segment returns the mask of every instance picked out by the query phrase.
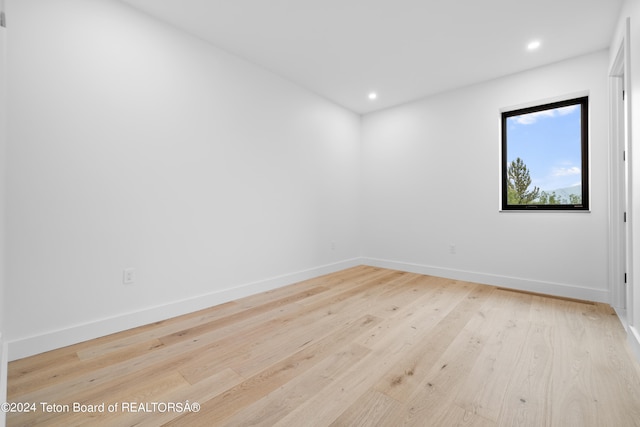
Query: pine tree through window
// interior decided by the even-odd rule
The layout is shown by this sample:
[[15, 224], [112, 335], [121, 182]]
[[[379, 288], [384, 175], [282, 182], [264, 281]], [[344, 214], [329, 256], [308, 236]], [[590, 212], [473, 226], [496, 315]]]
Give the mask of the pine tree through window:
[[502, 113], [502, 210], [589, 210], [588, 173], [588, 97], [582, 97]]

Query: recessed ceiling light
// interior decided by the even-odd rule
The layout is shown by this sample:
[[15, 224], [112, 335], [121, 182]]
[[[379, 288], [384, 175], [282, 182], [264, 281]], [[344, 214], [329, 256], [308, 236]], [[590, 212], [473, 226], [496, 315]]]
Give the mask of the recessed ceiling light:
[[527, 49], [531, 51], [531, 50], [535, 50], [539, 48], [541, 46], [541, 42], [538, 40], [536, 40], [531, 42], [527, 45]]
[[375, 92], [371, 92], [370, 94], [369, 92], [368, 98], [371, 100], [375, 100], [377, 98], [377, 94]]

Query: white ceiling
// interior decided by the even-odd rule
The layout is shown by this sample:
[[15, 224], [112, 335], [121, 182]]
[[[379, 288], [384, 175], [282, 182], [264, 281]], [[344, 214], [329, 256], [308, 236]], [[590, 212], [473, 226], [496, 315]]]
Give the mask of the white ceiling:
[[[532, 68], [609, 47], [623, 0], [121, 0], [175, 26], [209, 41], [213, 44], [289, 79], [349, 109], [361, 114], [396, 105], [436, 93]], [[525, 45], [535, 38], [543, 43], [536, 52], [528, 52]], [[371, 101], [367, 96], [370, 91], [378, 92], [378, 99]]]

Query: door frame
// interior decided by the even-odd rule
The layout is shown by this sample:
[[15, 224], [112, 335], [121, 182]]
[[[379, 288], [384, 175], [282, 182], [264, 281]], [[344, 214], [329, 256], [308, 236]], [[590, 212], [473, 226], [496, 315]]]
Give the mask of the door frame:
[[632, 211], [632, 157], [630, 104], [631, 106], [629, 45], [630, 23], [627, 18], [625, 31], [609, 73], [610, 119], [610, 241], [609, 253], [611, 305], [615, 308], [625, 326], [633, 323], [633, 278]]

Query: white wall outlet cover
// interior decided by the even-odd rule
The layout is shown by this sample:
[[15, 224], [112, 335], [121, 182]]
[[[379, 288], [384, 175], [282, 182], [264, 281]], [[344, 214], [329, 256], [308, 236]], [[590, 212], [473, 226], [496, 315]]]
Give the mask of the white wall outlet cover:
[[128, 268], [123, 270], [123, 283], [126, 284], [133, 284], [135, 281], [135, 269], [133, 268]]

